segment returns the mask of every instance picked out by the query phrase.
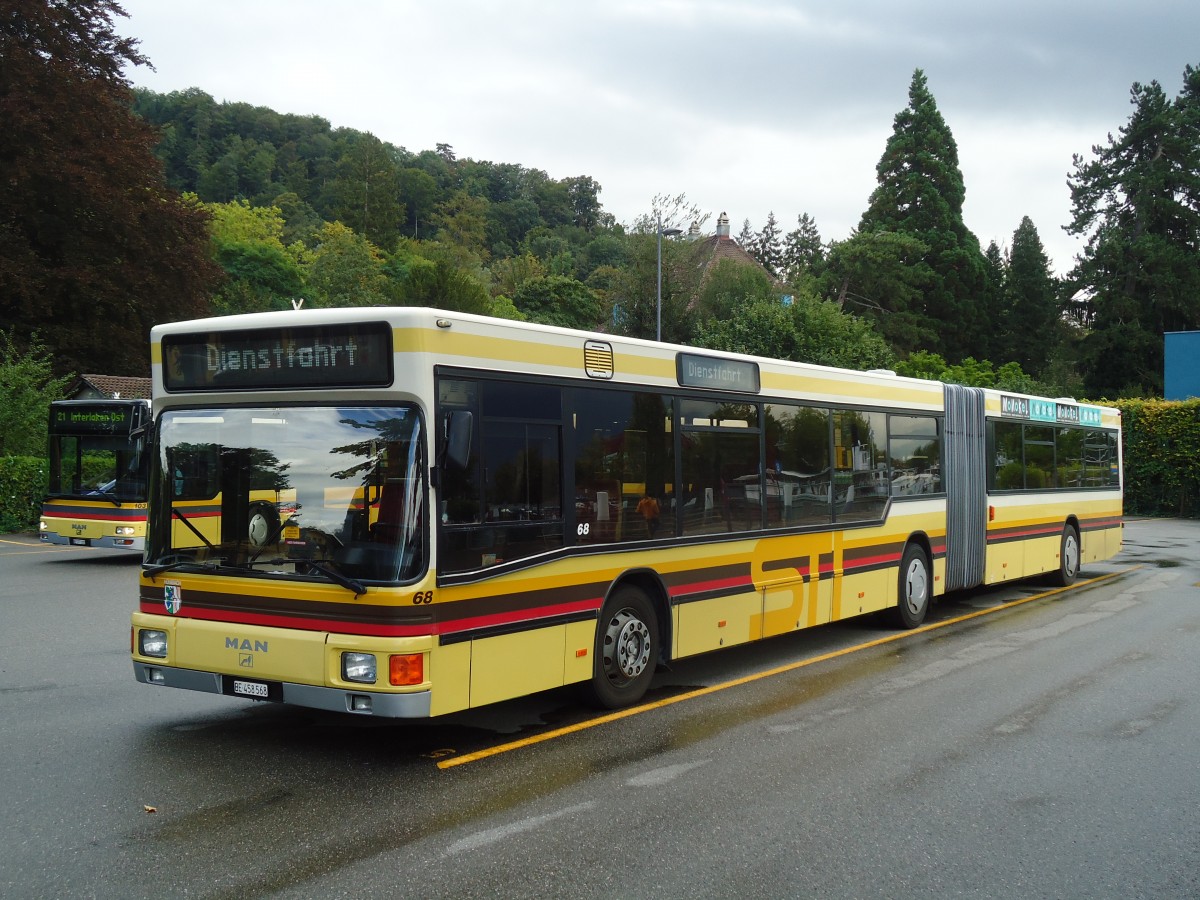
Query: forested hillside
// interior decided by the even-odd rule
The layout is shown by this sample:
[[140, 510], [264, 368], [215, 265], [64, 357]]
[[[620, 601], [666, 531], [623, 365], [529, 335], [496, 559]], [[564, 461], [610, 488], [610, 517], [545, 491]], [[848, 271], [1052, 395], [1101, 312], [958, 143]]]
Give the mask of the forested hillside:
[[772, 212], [758, 229], [746, 220], [736, 241], [753, 258], [722, 252], [731, 242], [714, 234], [714, 211], [699, 211], [683, 196], [650, 198], [637, 221], [618, 223], [601, 205], [601, 185], [585, 174], [555, 180], [529, 160], [522, 163], [475, 160], [444, 144], [413, 150], [316, 117], [215, 100], [198, 87], [166, 94], [130, 89], [121, 67], [146, 63], [132, 43], [113, 32], [114, 2], [84, 0], [71, 10], [42, 0], [16, 0], [21, 15], [0, 25], [4, 127], [0, 133], [0, 273], [3, 318], [16, 354], [45, 343], [59, 375], [87, 370], [140, 375], [146, 365], [146, 333], [153, 323], [201, 315], [307, 306], [394, 304], [426, 305], [643, 336], [673, 341], [856, 367], [889, 366], [910, 374], [1097, 398], [1161, 393], [1163, 331], [1200, 328], [1200, 73], [1188, 66], [1181, 95], [1169, 99], [1157, 83], [1132, 86], [1130, 122], [1072, 164], [1073, 231], [1087, 242], [1076, 268], [1061, 280], [1053, 276], [1034, 221], [1022, 219], [1005, 247], [982, 247], [961, 219], [965, 186], [953, 136], [920, 69], [913, 73], [907, 106], [897, 113], [857, 230], [842, 240], [825, 241], [799, 198], [782, 185], [778, 208], [793, 210], [783, 225]]

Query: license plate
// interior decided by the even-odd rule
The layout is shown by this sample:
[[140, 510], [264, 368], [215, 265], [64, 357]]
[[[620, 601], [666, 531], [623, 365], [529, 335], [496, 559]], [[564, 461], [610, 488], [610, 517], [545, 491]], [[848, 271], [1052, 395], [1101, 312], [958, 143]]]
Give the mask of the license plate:
[[234, 679], [232, 691], [236, 695], [245, 696], [260, 699], [268, 699], [269, 695], [269, 685], [256, 682], [250, 682]]
[[229, 696], [235, 696], [257, 700], [265, 700], [275, 702], [283, 702], [283, 687], [281, 683], [276, 681], [267, 681], [251, 680], [230, 675], [221, 675], [222, 693]]
[[89, 540], [82, 538], [71, 538], [69, 542], [73, 545], [85, 546], [89, 546]]

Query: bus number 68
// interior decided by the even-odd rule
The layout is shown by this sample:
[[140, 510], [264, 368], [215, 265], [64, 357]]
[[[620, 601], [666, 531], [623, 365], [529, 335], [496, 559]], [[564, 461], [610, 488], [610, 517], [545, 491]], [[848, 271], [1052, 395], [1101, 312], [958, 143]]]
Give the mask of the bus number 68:
[[432, 603], [434, 595], [434, 590], [429, 590], [427, 591], [419, 591], [414, 594], [413, 603], [417, 605], [422, 605]]

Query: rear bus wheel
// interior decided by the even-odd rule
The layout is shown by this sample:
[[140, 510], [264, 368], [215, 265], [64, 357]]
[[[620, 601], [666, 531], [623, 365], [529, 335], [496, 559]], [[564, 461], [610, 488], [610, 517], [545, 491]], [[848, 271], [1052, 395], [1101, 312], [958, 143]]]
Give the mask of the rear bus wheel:
[[621, 587], [604, 605], [597, 629], [593, 675], [588, 692], [592, 701], [605, 708], [616, 708], [633, 704], [643, 696], [654, 674], [658, 650], [658, 621], [651, 602], [642, 591], [631, 587]]
[[905, 549], [899, 573], [898, 592], [898, 604], [895, 611], [895, 619], [898, 626], [909, 629], [918, 627], [924, 621], [929, 609], [931, 597], [931, 583], [929, 563], [924, 550], [916, 544], [909, 544]]
[[1060, 543], [1059, 568], [1053, 579], [1054, 583], [1062, 587], [1069, 586], [1074, 583], [1078, 575], [1081, 561], [1081, 547], [1078, 533], [1073, 525], [1068, 524], [1064, 528]]

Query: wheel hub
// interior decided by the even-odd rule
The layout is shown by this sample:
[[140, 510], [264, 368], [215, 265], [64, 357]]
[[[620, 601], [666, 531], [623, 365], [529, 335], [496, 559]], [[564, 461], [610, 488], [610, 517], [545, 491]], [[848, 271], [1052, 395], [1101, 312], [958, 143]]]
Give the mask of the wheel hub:
[[645, 623], [624, 609], [610, 620], [605, 637], [605, 667], [612, 675], [627, 679], [634, 679], [643, 672], [649, 664], [652, 653], [650, 633]]
[[927, 591], [926, 570], [919, 560], [914, 560], [910, 565], [906, 573], [905, 586], [905, 601], [910, 611], [917, 614], [926, 602]]

